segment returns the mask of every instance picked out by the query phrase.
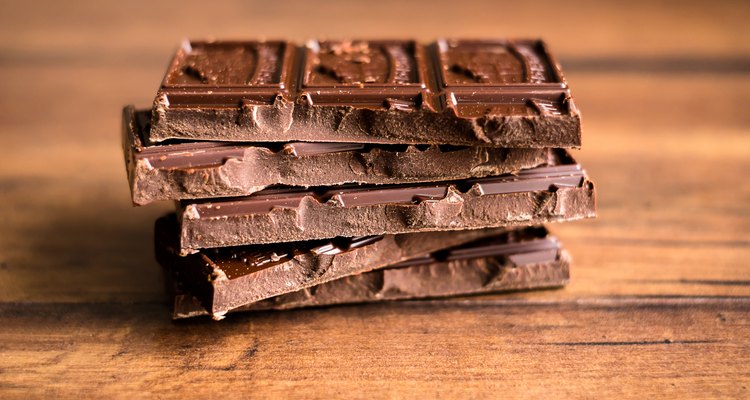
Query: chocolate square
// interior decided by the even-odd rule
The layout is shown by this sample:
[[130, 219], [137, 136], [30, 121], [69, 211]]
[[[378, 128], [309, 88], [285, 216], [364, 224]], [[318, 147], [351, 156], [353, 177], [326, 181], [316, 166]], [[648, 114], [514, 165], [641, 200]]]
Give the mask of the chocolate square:
[[288, 68], [286, 54], [288, 43], [277, 41], [261, 42], [257, 41], [245, 42], [202, 42], [185, 42], [174, 58], [170, 68], [163, 81], [163, 87], [197, 87], [214, 86], [218, 88], [225, 87], [266, 87], [283, 88]]
[[549, 54], [541, 41], [532, 41], [442, 40], [437, 42], [437, 57], [439, 61], [439, 73], [442, 85], [449, 88], [482, 86], [483, 87], [495, 87], [499, 90], [504, 87], [513, 87], [536, 86], [565, 89], [566, 85], [559, 68]]
[[382, 40], [378, 41], [320, 41], [312, 40], [307, 43], [306, 47], [301, 88], [314, 104], [370, 104], [374, 106], [383, 106], [388, 99], [410, 102], [402, 106], [409, 106], [416, 102], [420, 92], [426, 88], [424, 80], [424, 67], [419, 46], [413, 41]]
[[217, 42], [205, 41], [185, 41], [177, 52], [163, 81], [161, 92], [167, 95], [171, 107], [190, 106], [240, 106], [245, 103], [258, 104], [272, 104], [279, 94], [286, 91], [293, 67], [294, 46], [282, 41], [251, 41], [243, 42], [221, 41]]
[[480, 118], [486, 115], [512, 115], [558, 117], [571, 113], [567, 85], [557, 64], [540, 40], [439, 40], [434, 47], [434, 55], [437, 60], [438, 85], [444, 90], [446, 106], [455, 110], [457, 115], [463, 118]]

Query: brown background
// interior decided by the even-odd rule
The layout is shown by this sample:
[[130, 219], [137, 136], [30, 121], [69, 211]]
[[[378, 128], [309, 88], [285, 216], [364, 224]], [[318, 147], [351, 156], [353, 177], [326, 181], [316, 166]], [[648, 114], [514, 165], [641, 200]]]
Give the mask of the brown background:
[[[502, 8], [494, 2], [461, 1], [418, 4], [382, 0], [369, 2], [329, 1], [317, 6], [312, 2], [0, 2], [0, 397], [218, 396], [228, 391], [261, 397], [491, 397], [502, 396], [645, 397], [750, 397], [750, 342], [750, 38], [748, 2], [664, 2], [534, 1]], [[598, 185], [600, 219], [552, 227], [575, 257], [573, 282], [565, 290], [423, 302], [412, 302], [234, 316], [223, 322], [170, 323], [151, 243], [152, 221], [170, 208], [167, 203], [131, 209], [119, 141], [120, 108], [127, 103], [149, 106], [172, 52], [181, 38], [213, 36], [221, 38], [272, 38], [414, 36], [425, 40], [445, 36], [492, 37], [542, 36], [561, 61], [584, 118], [584, 149], [576, 154]]]

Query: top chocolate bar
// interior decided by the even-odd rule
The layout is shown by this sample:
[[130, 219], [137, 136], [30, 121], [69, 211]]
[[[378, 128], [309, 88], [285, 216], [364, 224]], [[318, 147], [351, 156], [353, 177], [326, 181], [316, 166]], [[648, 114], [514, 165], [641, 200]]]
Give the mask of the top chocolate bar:
[[536, 40], [442, 40], [427, 45], [406, 40], [375, 40], [371, 41], [311, 41], [302, 47], [283, 41], [186, 41], [174, 57], [155, 100], [149, 141], [153, 143], [175, 138], [197, 140], [260, 142], [296, 141], [407, 144], [442, 144], [537, 148], [544, 147], [579, 147], [581, 142], [580, 116], [559, 67], [543, 42]]

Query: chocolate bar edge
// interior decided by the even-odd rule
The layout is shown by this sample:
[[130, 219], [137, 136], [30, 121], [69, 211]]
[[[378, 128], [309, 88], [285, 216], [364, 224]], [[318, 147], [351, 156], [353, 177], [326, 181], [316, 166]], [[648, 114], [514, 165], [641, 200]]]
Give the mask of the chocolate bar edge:
[[[380, 268], [444, 248], [451, 247], [504, 232], [504, 229], [469, 230], [452, 232], [435, 232], [414, 234], [384, 235], [382, 239], [372, 244], [336, 254], [322, 254], [305, 253], [253, 272], [230, 279], [206, 250], [186, 256], [180, 256], [176, 233], [177, 227], [173, 216], [157, 219], [155, 236], [157, 261], [164, 266], [181, 265], [178, 271], [184, 278], [180, 278], [188, 287], [189, 292], [200, 299], [203, 305], [214, 314], [220, 314], [240, 305], [312, 286], [345, 276]], [[233, 293], [241, 295], [227, 297], [223, 290], [228, 287], [233, 287]]]
[[[178, 200], [246, 196], [276, 184], [304, 187], [315, 186], [332, 186], [350, 183], [373, 184], [402, 184], [474, 178], [511, 173], [543, 165], [548, 157], [549, 149], [513, 149], [482, 147], [473, 147], [445, 152], [432, 145], [425, 150], [416, 150], [411, 144], [403, 152], [376, 148], [366, 153], [355, 151], [336, 152], [299, 157], [251, 144], [223, 145], [214, 146], [208, 143], [186, 143], [178, 145], [144, 146], [138, 130], [142, 129], [137, 120], [138, 111], [128, 105], [123, 111], [123, 144], [132, 200], [135, 205], [144, 205], [157, 200]], [[184, 155], [182, 163], [165, 168], [157, 166], [164, 159]], [[194, 166], [201, 162], [208, 162], [206, 166]]]
[[[178, 212], [181, 223], [181, 244], [184, 255], [205, 248], [328, 238], [336, 236], [356, 236], [465, 229], [474, 229], [504, 226], [530, 225], [595, 217], [596, 199], [594, 185], [581, 169], [580, 183], [575, 187], [564, 185], [557, 186], [550, 180], [548, 190], [530, 190], [519, 192], [482, 195], [478, 190], [460, 191], [449, 185], [444, 197], [407, 204], [370, 204], [352, 207], [343, 206], [340, 200], [333, 199], [322, 203], [310, 196], [300, 195], [301, 200], [290, 198], [291, 203], [262, 213], [231, 211], [237, 200], [229, 199], [228, 203], [216, 202], [183, 204]], [[202, 217], [200, 209], [211, 209], [211, 217]], [[264, 235], [248, 236], [248, 232], [264, 232]], [[570, 163], [576, 163], [568, 153], [564, 152]]]

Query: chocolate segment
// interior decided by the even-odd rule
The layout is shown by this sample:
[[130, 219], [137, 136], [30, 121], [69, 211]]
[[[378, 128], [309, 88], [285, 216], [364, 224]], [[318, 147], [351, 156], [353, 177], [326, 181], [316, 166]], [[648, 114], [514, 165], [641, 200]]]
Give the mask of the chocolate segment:
[[323, 191], [292, 189], [269, 189], [246, 197], [216, 201], [183, 202], [178, 209], [181, 223], [181, 246], [185, 254], [203, 248], [321, 239], [339, 236], [357, 236], [528, 225], [593, 217], [595, 213], [595, 198], [593, 185], [578, 164], [564, 151], [559, 151], [551, 166], [525, 170], [513, 175], [429, 184], [403, 185], [370, 187], [364, 186], [344, 186]]
[[580, 146], [580, 117], [559, 67], [542, 42], [534, 40], [492, 41], [444, 40], [429, 44], [396, 40], [312, 41], [302, 47], [286, 42], [186, 42], [175, 56], [154, 102], [153, 127], [147, 135], [150, 142], [178, 139], [257, 142], [285, 142], [289, 141], [412, 144], [442, 144], [534, 148]]
[[284, 88], [287, 77], [289, 60], [293, 56], [294, 48], [285, 42], [279, 41], [257, 42], [184, 42], [163, 81], [163, 86], [184, 88], [193, 87], [203, 87], [207, 85], [214, 85], [224, 87], [245, 87], [249, 89], [256, 88], [258, 92], [262, 94], [262, 88], [277, 90]]
[[[293, 308], [390, 300], [429, 298], [494, 292], [559, 287], [565, 285], [569, 278], [569, 257], [555, 238], [549, 235], [543, 227], [516, 229], [455, 248], [442, 250], [384, 268], [341, 278], [297, 291], [254, 302], [231, 310], [228, 312]], [[209, 314], [203, 307], [198, 299], [181, 291], [182, 283], [175, 281], [173, 319], [179, 319]], [[181, 268], [177, 265], [172, 270]]]
[[294, 186], [330, 186], [351, 183], [376, 184], [393, 184], [450, 180], [505, 174], [546, 164], [550, 156], [548, 149], [514, 149], [483, 147], [466, 147], [427, 145], [377, 145], [357, 143], [328, 143], [294, 142], [284, 144], [197, 142], [187, 142], [146, 146], [144, 139], [150, 125], [150, 112], [127, 107], [123, 110], [123, 141], [133, 202], [140, 206], [153, 201], [242, 196], [248, 195], [275, 184]]
[[373, 236], [263, 245], [207, 249], [184, 257], [180, 256], [178, 237], [179, 228], [174, 216], [160, 218], [156, 224], [156, 240], [157, 258], [161, 265], [167, 267], [192, 295], [198, 298], [207, 310], [216, 317], [221, 317], [225, 312], [249, 303], [316, 285], [346, 276], [384, 267], [445, 248], [496, 235], [504, 230], [498, 229], [394, 235]]

